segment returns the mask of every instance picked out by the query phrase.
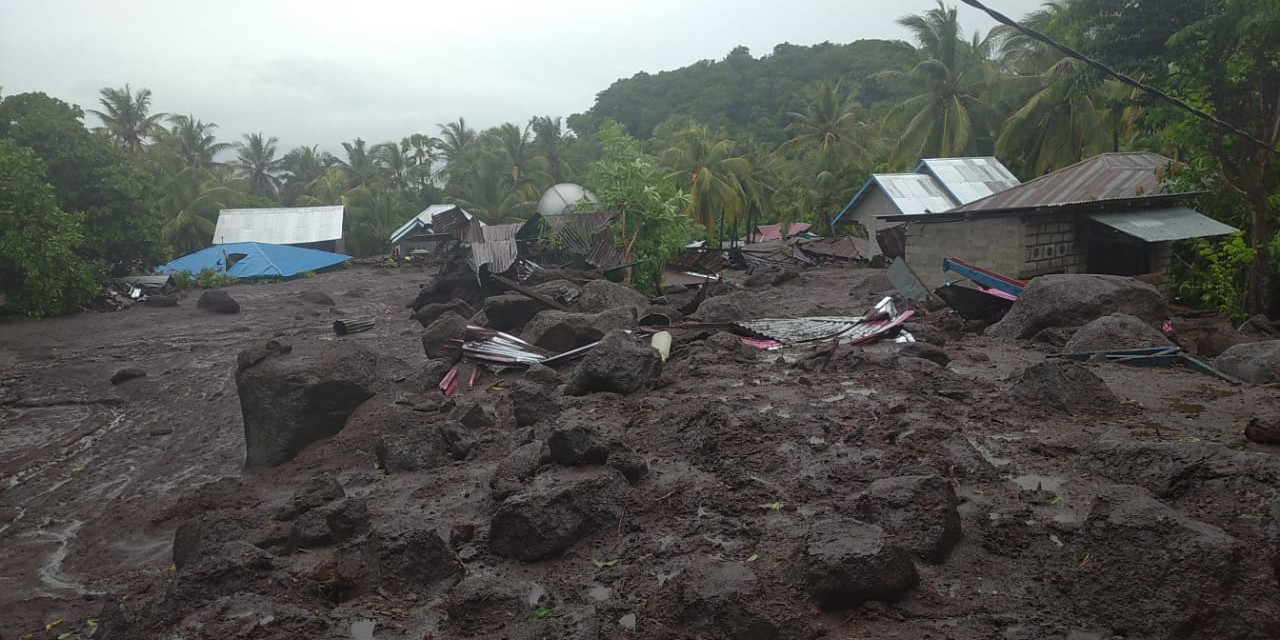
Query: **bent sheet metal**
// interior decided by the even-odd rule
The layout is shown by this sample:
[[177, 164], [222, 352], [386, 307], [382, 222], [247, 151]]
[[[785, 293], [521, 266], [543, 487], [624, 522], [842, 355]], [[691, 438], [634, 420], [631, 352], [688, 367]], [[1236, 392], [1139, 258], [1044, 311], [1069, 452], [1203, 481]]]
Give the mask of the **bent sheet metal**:
[[[898, 312], [891, 298], [885, 297], [864, 316], [829, 316], [789, 319], [765, 319], [734, 322], [734, 326], [756, 338], [775, 341], [784, 345], [793, 345], [811, 342], [837, 339], [844, 344], [861, 344], [880, 339], [899, 327], [914, 315], [913, 311]], [[759, 345], [753, 342], [748, 344]]]

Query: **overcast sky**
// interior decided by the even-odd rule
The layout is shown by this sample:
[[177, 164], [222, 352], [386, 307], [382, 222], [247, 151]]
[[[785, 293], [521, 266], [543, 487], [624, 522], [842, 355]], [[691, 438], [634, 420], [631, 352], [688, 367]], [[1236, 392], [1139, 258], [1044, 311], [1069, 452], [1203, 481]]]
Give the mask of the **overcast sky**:
[[[783, 41], [801, 45], [873, 38], [909, 39], [894, 19], [936, 6], [936, 0], [701, 0], [543, 0], [536, 2], [481, 0], [442, 3], [421, 1], [235, 0], [192, 2], [181, 0], [0, 0], [0, 85], [5, 95], [38, 90], [89, 109], [96, 108], [99, 88], [126, 84], [152, 89], [154, 111], [189, 114], [218, 124], [220, 140], [238, 140], [241, 133], [260, 131], [280, 138], [281, 149], [312, 143], [331, 150], [360, 135], [371, 143], [400, 138], [414, 132], [438, 134], [437, 124], [463, 116], [478, 129], [509, 121], [524, 124], [531, 115], [568, 115], [589, 109], [597, 93], [619, 78], [681, 67], [702, 59], [721, 59], [739, 43], [759, 58]], [[978, 10], [959, 4], [959, 16], [966, 33], [989, 30], [996, 23]], [[988, 5], [1017, 19], [1040, 5], [1040, 0], [988, 0]]]

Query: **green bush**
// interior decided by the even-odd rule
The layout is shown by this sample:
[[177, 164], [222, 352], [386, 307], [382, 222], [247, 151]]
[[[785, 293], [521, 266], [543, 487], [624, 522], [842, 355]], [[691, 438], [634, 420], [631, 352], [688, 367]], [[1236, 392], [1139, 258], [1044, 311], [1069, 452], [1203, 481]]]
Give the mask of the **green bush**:
[[236, 283], [238, 279], [228, 276], [217, 270], [212, 268], [204, 268], [195, 277], [196, 285], [203, 289], [208, 289], [221, 287]]

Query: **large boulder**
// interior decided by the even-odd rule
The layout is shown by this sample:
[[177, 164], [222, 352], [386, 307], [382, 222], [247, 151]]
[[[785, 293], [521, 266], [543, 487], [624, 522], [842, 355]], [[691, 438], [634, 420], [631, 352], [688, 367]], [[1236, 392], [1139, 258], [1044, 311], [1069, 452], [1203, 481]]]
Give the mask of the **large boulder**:
[[448, 302], [427, 304], [418, 309], [413, 315], [424, 328], [429, 327], [438, 319], [447, 312], [452, 312], [465, 318], [469, 318], [475, 315], [476, 311], [471, 305], [460, 299], [454, 299]]
[[513, 293], [487, 297], [478, 312], [472, 319], [473, 323], [500, 331], [507, 331], [518, 330], [527, 324], [540, 312], [548, 308], [543, 302], [518, 293]]
[[959, 501], [950, 481], [938, 475], [893, 477], [877, 480], [854, 499], [854, 510], [859, 519], [876, 524], [890, 534], [894, 544], [914, 553], [930, 562], [937, 563], [944, 561], [961, 537], [961, 521], [957, 508]]
[[373, 396], [377, 379], [377, 356], [355, 342], [326, 342], [308, 344], [258, 359], [253, 350], [242, 352], [235, 378], [243, 416], [246, 444], [246, 467], [276, 465], [291, 459], [307, 445], [338, 433], [358, 406]]
[[559, 469], [543, 472], [523, 490], [507, 498], [490, 520], [489, 549], [497, 555], [527, 562], [533, 562], [558, 556], [579, 540], [605, 527], [616, 525], [622, 514], [621, 498], [627, 484], [622, 476], [612, 469], [595, 467], [589, 470]]
[[637, 313], [635, 307], [623, 306], [610, 309], [594, 314], [566, 312], [555, 310], [542, 311], [525, 327], [522, 338], [528, 342], [553, 352], [560, 353], [598, 341], [610, 330], [629, 329], [636, 325]]
[[1091, 274], [1053, 274], [1034, 278], [1024, 290], [1017, 301], [1003, 319], [986, 330], [986, 334], [997, 337], [1028, 339], [1045, 328], [1083, 325], [1099, 317], [1113, 313], [1125, 313], [1151, 323], [1161, 322], [1168, 317], [1168, 309], [1165, 301], [1158, 290], [1148, 284], [1129, 277]]
[[470, 321], [453, 311], [445, 311], [424, 330], [421, 338], [425, 354], [432, 359], [442, 358], [446, 359], [456, 357], [458, 350], [451, 348], [450, 340], [463, 340]]
[[649, 304], [648, 298], [634, 289], [626, 285], [614, 283], [607, 280], [594, 280], [584, 285], [578, 300], [578, 309], [583, 312], [594, 313], [618, 307], [633, 307], [640, 311], [647, 308]]
[[1013, 394], [1015, 398], [1041, 404], [1068, 413], [1085, 413], [1106, 410], [1115, 406], [1119, 401], [1104, 381], [1083, 365], [1065, 360], [1051, 360], [1026, 368], [1014, 383]]
[[197, 308], [225, 314], [235, 314], [240, 312], [240, 304], [225, 291], [221, 290], [206, 290], [199, 298], [197, 304]]
[[708, 323], [722, 323], [763, 318], [764, 314], [760, 301], [753, 295], [743, 292], [734, 292], [728, 294], [709, 298], [703, 301], [690, 317], [695, 320]]
[[1216, 359], [1214, 364], [1219, 370], [1245, 382], [1256, 384], [1263, 384], [1280, 380], [1280, 340], [1238, 344], [1223, 351]]
[[1141, 319], [1124, 313], [1113, 313], [1093, 320], [1076, 331], [1063, 347], [1063, 353], [1089, 353], [1150, 347], [1175, 347], [1164, 334]]
[[851, 519], [822, 520], [812, 526], [801, 551], [800, 568], [805, 590], [825, 609], [853, 608], [867, 601], [895, 602], [918, 583], [918, 574], [907, 552], [890, 544], [887, 536], [880, 527]]
[[566, 390], [566, 394], [578, 396], [600, 391], [628, 394], [644, 388], [660, 375], [662, 367], [661, 355], [652, 346], [637, 341], [635, 337], [623, 331], [612, 331], [607, 334], [598, 345], [588, 352], [576, 368]]

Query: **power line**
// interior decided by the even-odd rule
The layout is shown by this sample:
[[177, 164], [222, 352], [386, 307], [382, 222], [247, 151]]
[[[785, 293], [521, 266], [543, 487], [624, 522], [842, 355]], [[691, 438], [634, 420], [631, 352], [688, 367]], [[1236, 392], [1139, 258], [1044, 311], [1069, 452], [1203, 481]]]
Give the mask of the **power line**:
[[1242, 129], [1210, 114], [1156, 88], [1117, 71], [1044, 34], [1025, 26], [986, 6], [978, 0], [960, 0], [960, 2], [985, 12], [998, 22], [1010, 26], [1031, 38], [1054, 47], [1066, 55], [1079, 60], [1125, 84], [1160, 98], [1177, 107], [1224, 130], [1260, 146], [1273, 154], [1280, 155], [1280, 150], [1265, 141]]

